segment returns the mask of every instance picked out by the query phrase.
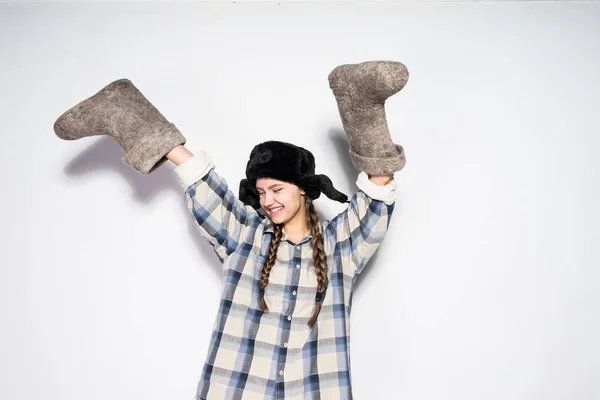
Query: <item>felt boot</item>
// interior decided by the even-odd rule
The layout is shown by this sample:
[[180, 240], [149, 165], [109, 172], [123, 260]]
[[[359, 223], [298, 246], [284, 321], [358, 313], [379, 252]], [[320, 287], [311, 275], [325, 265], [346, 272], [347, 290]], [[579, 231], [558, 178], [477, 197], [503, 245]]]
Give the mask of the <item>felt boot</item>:
[[175, 147], [186, 142], [185, 138], [173, 124], [168, 122], [165, 118], [143, 95], [128, 79], [121, 79], [111, 83], [94, 95], [71, 108], [58, 118], [54, 126], [55, 133], [60, 139], [73, 140], [88, 136], [105, 135], [112, 136], [126, 152], [123, 161], [140, 173], [149, 174], [161, 165], [167, 160], [166, 154]]
[[387, 123], [384, 104], [389, 97], [398, 92], [404, 87], [408, 79], [408, 72], [405, 66], [399, 62], [381, 61], [370, 61], [357, 64], [339, 65], [328, 76], [330, 86], [335, 96], [345, 132], [349, 142], [351, 159], [355, 167], [371, 175], [388, 175], [401, 170], [405, 164], [405, 157], [403, 147], [392, 142]]

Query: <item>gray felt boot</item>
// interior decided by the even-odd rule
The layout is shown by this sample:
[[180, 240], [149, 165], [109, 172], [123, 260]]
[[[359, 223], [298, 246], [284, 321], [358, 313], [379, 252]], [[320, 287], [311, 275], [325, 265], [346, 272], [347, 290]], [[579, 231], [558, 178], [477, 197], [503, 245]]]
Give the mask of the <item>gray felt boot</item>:
[[356, 168], [369, 174], [376, 175], [384, 175], [391, 174], [402, 169], [406, 163], [403, 147], [392, 142], [387, 123], [384, 104], [389, 97], [398, 92], [404, 87], [408, 79], [408, 72], [405, 66], [399, 62], [381, 61], [371, 61], [357, 64], [340, 65], [333, 70], [328, 77], [330, 86], [335, 96], [345, 132], [349, 141], [351, 158]]
[[165, 162], [167, 153], [180, 144], [185, 144], [186, 139], [173, 124], [168, 122], [162, 114], [155, 108], [129, 80], [123, 79], [113, 82], [91, 97], [83, 101], [67, 111], [55, 122], [54, 129], [57, 136], [62, 139], [73, 140], [88, 136], [105, 135], [113, 137], [126, 152], [123, 161], [140, 173], [149, 174]]

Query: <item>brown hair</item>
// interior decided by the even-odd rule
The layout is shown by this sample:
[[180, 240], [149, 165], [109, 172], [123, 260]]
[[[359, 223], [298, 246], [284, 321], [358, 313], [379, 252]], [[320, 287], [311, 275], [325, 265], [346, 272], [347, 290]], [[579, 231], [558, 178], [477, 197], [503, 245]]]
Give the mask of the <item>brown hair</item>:
[[[325, 266], [325, 260], [323, 244], [321, 234], [319, 230], [319, 219], [312, 201], [308, 196], [304, 196], [309, 228], [311, 232], [311, 237], [310, 242], [313, 253], [313, 261], [317, 278], [317, 294], [315, 308], [314, 312], [307, 325], [312, 328], [320, 312], [322, 304], [325, 287], [327, 283], [327, 276]], [[269, 252], [265, 262], [262, 268], [260, 284], [260, 299], [263, 312], [269, 311], [264, 298], [264, 289], [268, 283], [271, 270], [275, 263], [277, 252], [283, 233], [283, 225], [275, 225], [274, 232], [269, 247]]]

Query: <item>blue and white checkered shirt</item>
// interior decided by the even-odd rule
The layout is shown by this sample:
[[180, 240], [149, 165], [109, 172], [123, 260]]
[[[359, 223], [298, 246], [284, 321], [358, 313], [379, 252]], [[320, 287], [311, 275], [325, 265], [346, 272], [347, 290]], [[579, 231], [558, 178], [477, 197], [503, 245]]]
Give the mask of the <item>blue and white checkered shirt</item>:
[[323, 307], [313, 328], [306, 326], [314, 310], [317, 280], [313, 264], [309, 235], [296, 244], [284, 233], [265, 293], [269, 313], [262, 313], [259, 299], [259, 286], [261, 271], [274, 229], [272, 222], [236, 198], [223, 178], [216, 173], [210, 157], [201, 152], [176, 168], [185, 190], [186, 204], [196, 221], [200, 231], [210, 242], [224, 267], [222, 296], [206, 360], [196, 394], [196, 400], [332, 399], [352, 399], [349, 347], [352, 294], [355, 281], [384, 238], [394, 206], [396, 181], [384, 186], [374, 185], [363, 172], [356, 183], [360, 190], [353, 195], [347, 209], [331, 220], [319, 223], [324, 243], [325, 260], [329, 282], [323, 301]]

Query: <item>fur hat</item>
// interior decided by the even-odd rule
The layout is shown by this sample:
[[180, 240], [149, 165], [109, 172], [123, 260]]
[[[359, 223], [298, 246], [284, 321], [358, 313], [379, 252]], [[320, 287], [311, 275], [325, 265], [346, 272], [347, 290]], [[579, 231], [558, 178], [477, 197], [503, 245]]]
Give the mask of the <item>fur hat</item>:
[[244, 204], [249, 205], [257, 210], [261, 209], [258, 193], [256, 189], [256, 181], [260, 178], [270, 178], [292, 183], [304, 190], [307, 196], [314, 200], [318, 198], [321, 193], [332, 199], [343, 203], [348, 201], [348, 197], [344, 194], [335, 189], [330, 179], [325, 175], [315, 175], [315, 162], [314, 155], [309, 151], [301, 147], [288, 143], [276, 141], [268, 141], [256, 145], [251, 152], [246, 168], [246, 178], [240, 182], [239, 193], [239, 198]]

